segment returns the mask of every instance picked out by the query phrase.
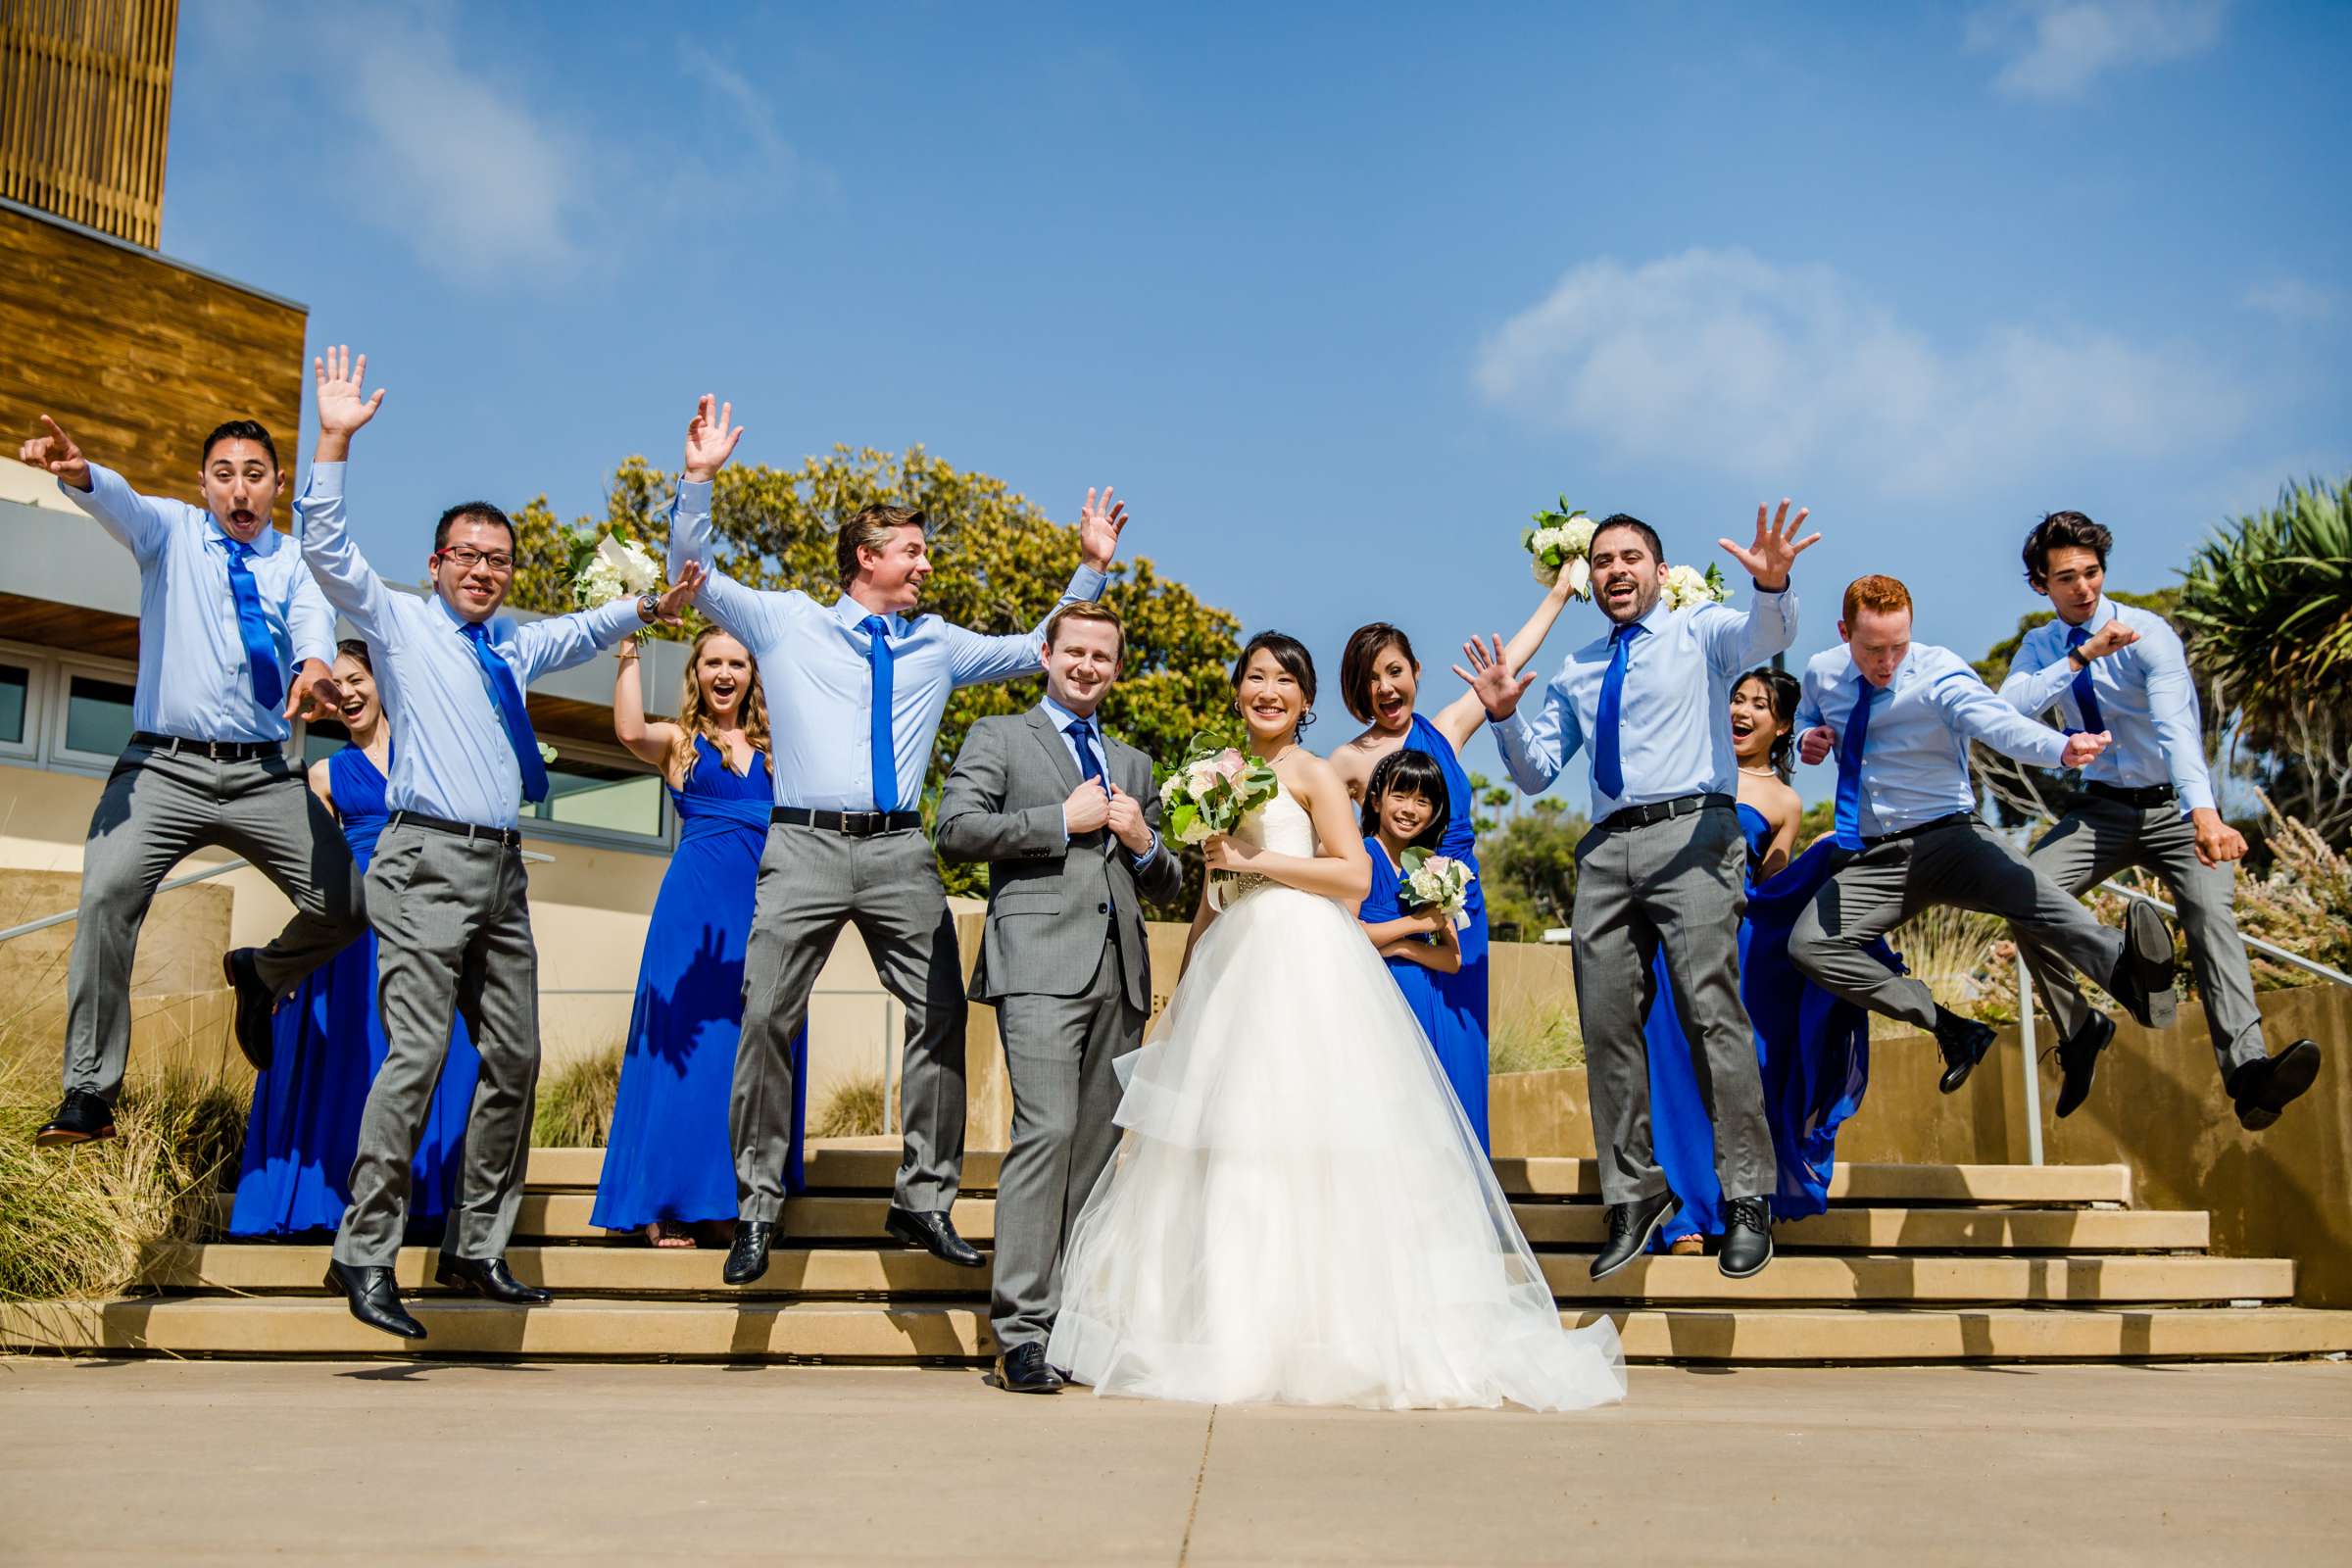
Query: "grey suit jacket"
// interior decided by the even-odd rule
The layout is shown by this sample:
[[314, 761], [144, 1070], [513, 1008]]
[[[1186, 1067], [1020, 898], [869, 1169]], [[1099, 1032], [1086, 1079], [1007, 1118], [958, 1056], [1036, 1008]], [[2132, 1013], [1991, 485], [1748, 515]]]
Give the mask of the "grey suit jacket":
[[[1082, 779], [1065, 740], [1041, 707], [1021, 714], [982, 717], [969, 730], [945, 786], [936, 821], [936, 848], [949, 859], [992, 863], [989, 906], [981, 955], [968, 990], [974, 1000], [993, 1001], [1012, 993], [1066, 997], [1082, 994], [1095, 976], [1109, 924], [1116, 934], [1130, 1003], [1142, 1008], [1150, 1005], [1149, 954], [1141, 898], [1171, 899], [1182, 886], [1182, 866], [1163, 841], [1141, 866], [1107, 830], [1066, 838], [1061, 806]], [[1161, 811], [1147, 755], [1103, 733], [1107, 776], [1141, 803], [1156, 835]]]

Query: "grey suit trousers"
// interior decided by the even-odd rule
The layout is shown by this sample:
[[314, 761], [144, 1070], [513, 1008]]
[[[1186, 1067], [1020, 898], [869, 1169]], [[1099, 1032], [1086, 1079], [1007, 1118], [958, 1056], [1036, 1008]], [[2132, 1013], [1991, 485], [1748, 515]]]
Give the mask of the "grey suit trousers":
[[476, 1261], [503, 1255], [516, 1220], [528, 1152], [540, 1056], [535, 948], [529, 923], [525, 868], [518, 849], [397, 822], [384, 830], [366, 879], [369, 912], [379, 940], [378, 1002], [390, 1045], [365, 1104], [350, 1185], [352, 1196], [332, 1250], [335, 1260], [351, 1266], [388, 1266], [395, 1262], [405, 1228], [413, 1162], [457, 1016], [465, 1018], [480, 1059], [480, 1074], [467, 1120], [458, 1193], [441, 1250]]
[[1661, 949], [1701, 1095], [1715, 1128], [1717, 1170], [1727, 1199], [1769, 1194], [1776, 1188], [1776, 1165], [1752, 1031], [1740, 995], [1738, 930], [1745, 906], [1744, 838], [1735, 809], [1711, 806], [1690, 815], [1639, 827], [1593, 829], [1579, 845], [1572, 946], [1603, 1200], [1613, 1204], [1651, 1197], [1665, 1185], [1653, 1153], [1643, 1024], [1655, 995], [1652, 962]]
[[[2237, 1067], [2267, 1056], [2248, 956], [2233, 916], [2234, 871], [2230, 865], [2206, 866], [2196, 856], [2194, 827], [2174, 803], [2143, 808], [2085, 793], [2036, 845], [2030, 858], [2034, 868], [2070, 895], [2079, 896], [2126, 868], [2137, 866], [2155, 872], [2170, 889], [2187, 944], [2220, 1070], [2225, 1080]], [[2064, 1038], [2071, 1038], [2089, 1019], [2090, 1005], [2043, 934], [2021, 927], [2015, 930], [2021, 954], [2041, 990], [2044, 1004]]]
[[992, 1325], [1000, 1350], [1049, 1339], [1058, 1305], [1061, 1258], [1072, 1223], [1115, 1151], [1120, 1133], [1113, 1119], [1122, 1095], [1112, 1061], [1141, 1046], [1148, 1013], [1130, 1001], [1118, 948], [1105, 925], [1100, 962], [1088, 988], [1075, 998], [1012, 993], [996, 1003], [1014, 1106], [1010, 1142], [1000, 1175], [992, 1297]]
[[2100, 924], [2076, 898], [2043, 875], [1973, 815], [1963, 821], [1863, 849], [1837, 869], [1790, 928], [1790, 958], [1808, 977], [1847, 1002], [1932, 1031], [1938, 1012], [1931, 987], [1917, 976], [1898, 975], [1866, 952], [1864, 946], [1927, 907], [1948, 906], [1996, 915], [2033, 934], [2073, 966], [2106, 986], [2123, 963], [2127, 944], [2123, 932]]
[[333, 814], [308, 790], [299, 769], [279, 756], [251, 761], [220, 761], [133, 743], [114, 767], [94, 812], [84, 856], [78, 919], [69, 967], [64, 1087], [93, 1092], [111, 1104], [118, 1096], [127, 1066], [133, 955], [157, 887], [179, 860], [202, 846], [227, 848], [261, 869], [295, 906], [294, 915], [258, 958], [262, 979], [281, 997], [367, 928], [361, 879]]
[[901, 1094], [906, 1142], [894, 1191], [897, 1205], [914, 1211], [946, 1210], [954, 1204], [959, 1182], [965, 1120], [965, 1005], [959, 956], [931, 843], [917, 830], [856, 837], [808, 826], [772, 824], [759, 869], [753, 927], [747, 944], [743, 1021], [729, 1111], [742, 1219], [774, 1223], [782, 1214], [792, 1105], [792, 1042], [805, 1022], [816, 978], [845, 923], [858, 927], [884, 986], [904, 1004], [906, 1016]]

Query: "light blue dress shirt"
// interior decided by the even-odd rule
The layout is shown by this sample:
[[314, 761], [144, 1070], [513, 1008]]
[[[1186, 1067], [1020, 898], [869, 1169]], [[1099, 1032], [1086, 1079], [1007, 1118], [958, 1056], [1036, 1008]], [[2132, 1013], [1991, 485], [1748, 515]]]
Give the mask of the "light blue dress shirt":
[[[1048, 696], [1041, 699], [1039, 707], [1059, 735], [1083, 781], [1086, 773], [1085, 760], [1080, 757], [1077, 739], [1068, 732], [1067, 726], [1081, 720], [1079, 716]], [[1108, 757], [1103, 729], [1099, 716], [1085, 719], [1093, 735], [1092, 748], [1097, 768], [1104, 779], [1108, 780]], [[1151, 843], [1143, 853], [1128, 852], [1132, 862], [1138, 868], [1148, 862], [1158, 847], [1158, 835], [1154, 832]], [[1070, 838], [1065, 821], [1065, 844]]]
[[[89, 493], [60, 482], [60, 491], [132, 552], [141, 576], [139, 658], [133, 709], [135, 730], [202, 741], [286, 742], [292, 730], [278, 710], [258, 703], [228, 574], [228, 537], [209, 512], [187, 503], [137, 494], [114, 471], [91, 462]], [[299, 664], [313, 659], [331, 665], [334, 656], [334, 616], [289, 536], [266, 527], [252, 543], [251, 572], [289, 693]]]
[[[847, 811], [874, 809], [870, 739], [872, 680], [868, 635], [858, 624], [872, 612], [845, 594], [830, 607], [802, 592], [752, 589], [714, 569], [710, 482], [680, 484], [673, 512], [667, 567], [673, 582], [689, 560], [710, 573], [697, 594], [698, 605], [751, 652], [758, 663], [769, 713], [774, 802], [781, 807]], [[933, 616], [885, 613], [893, 662], [892, 738], [899, 791], [896, 810], [917, 809], [939, 725], [954, 689], [1041, 672], [1044, 623], [1024, 633], [985, 636]], [[1107, 578], [1081, 565], [1056, 606], [1099, 599]]]
[[[2180, 639], [2160, 614], [2101, 598], [2083, 626], [2093, 634], [2116, 618], [2139, 634], [2139, 641], [2089, 662], [2093, 696], [2113, 744], [2082, 771], [2084, 778], [2130, 789], [2172, 783], [2183, 812], [2216, 805], [2205, 760], [2198, 699]], [[2068, 656], [2069, 625], [2056, 618], [2027, 634], [1998, 695], [2021, 712], [2037, 717], [2055, 707], [2073, 729], [2085, 727], [2072, 689], [2078, 670]]]
[[[521, 770], [474, 647], [463, 633], [465, 622], [439, 595], [414, 596], [386, 586], [349, 537], [343, 495], [344, 464], [315, 464], [296, 509], [302, 552], [329, 602], [351, 621], [370, 648], [375, 680], [394, 739], [387, 807], [490, 828], [518, 827]], [[599, 609], [522, 623], [502, 615], [490, 618], [486, 640], [509, 663], [522, 689], [544, 674], [581, 663], [642, 625], [634, 599], [623, 598]]]
[[[1593, 779], [1592, 816], [1596, 823], [1622, 808], [1704, 793], [1734, 794], [1738, 763], [1729, 729], [1729, 695], [1740, 676], [1788, 647], [1795, 636], [1797, 609], [1794, 593], [1757, 591], [1747, 612], [1713, 603], [1674, 612], [1662, 600], [1644, 616], [1628, 652], [1619, 729], [1622, 794], [1611, 797]], [[1527, 700], [1494, 729], [1506, 766], [1521, 789], [1532, 795], [1548, 787], [1579, 749], [1592, 745], [1603, 678], [1612, 657], [1610, 633], [1570, 653], [1560, 672], [1543, 689], [1538, 716], [1529, 720]]]
[[2067, 737], [2028, 718], [2000, 700], [1961, 657], [1939, 646], [1914, 643], [1886, 688], [1869, 688], [1843, 643], [1813, 658], [1806, 667], [1795, 724], [1798, 732], [1825, 724], [1840, 736], [1862, 691], [1873, 695], [1861, 764], [1860, 831], [1867, 838], [1904, 831], [1943, 816], [1977, 809], [1977, 793], [1968, 762], [1968, 742], [1973, 738], [2020, 761], [2058, 767]]

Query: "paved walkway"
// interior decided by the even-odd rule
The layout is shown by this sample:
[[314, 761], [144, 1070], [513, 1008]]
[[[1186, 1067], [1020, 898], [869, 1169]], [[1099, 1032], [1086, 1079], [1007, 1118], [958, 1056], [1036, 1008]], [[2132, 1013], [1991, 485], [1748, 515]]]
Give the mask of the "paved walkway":
[[1010, 1397], [964, 1371], [625, 1366], [0, 1361], [0, 1562], [248, 1563], [274, 1553], [327, 1561], [863, 1562], [1875, 1563], [2340, 1563], [2352, 1521], [2352, 1366], [2336, 1363], [2238, 1366], [1697, 1371], [1637, 1367], [1627, 1406], [1579, 1418], [1481, 1412], [1406, 1415]]

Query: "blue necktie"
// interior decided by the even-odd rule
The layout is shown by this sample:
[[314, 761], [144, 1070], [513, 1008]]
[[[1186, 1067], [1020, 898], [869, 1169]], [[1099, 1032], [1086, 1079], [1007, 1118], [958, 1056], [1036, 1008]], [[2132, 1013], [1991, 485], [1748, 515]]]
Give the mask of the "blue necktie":
[[858, 624], [870, 637], [868, 656], [872, 666], [872, 692], [869, 740], [875, 810], [887, 812], [898, 809], [899, 796], [893, 728], [894, 662], [888, 644], [889, 622], [882, 615], [868, 615]]
[[284, 702], [284, 676], [270, 629], [261, 605], [258, 587], [249, 563], [255, 552], [249, 544], [223, 536], [227, 551], [227, 570], [237, 614], [240, 638], [249, 659], [251, 682], [256, 702], [275, 713]]
[[520, 687], [510, 664], [489, 642], [484, 624], [470, 622], [461, 627], [462, 634], [470, 642], [499, 708], [501, 717], [520, 768], [525, 802], [541, 802], [549, 794], [549, 782]]
[[1875, 689], [1857, 674], [1857, 698], [1845, 729], [1839, 740], [1838, 772], [1835, 801], [1835, 841], [1840, 848], [1855, 852], [1864, 848], [1860, 830], [1861, 765], [1869, 720], [1871, 699]]
[[[2077, 703], [2082, 722], [2086, 732], [2097, 733], [2106, 729], [2094, 691], [2089, 667], [2086, 663], [2074, 677], [2071, 684], [2071, 691]], [[2070, 630], [2067, 641], [2070, 651], [2082, 647], [2090, 635], [2085, 627], [2076, 626]]]
[[1107, 790], [1103, 773], [1090, 741], [1092, 732], [1089, 723], [1083, 719], [1078, 719], [1065, 726], [1065, 733], [1072, 738], [1078, 757], [1082, 778]]
[[1602, 795], [1615, 801], [1624, 791], [1621, 760], [1620, 728], [1623, 690], [1633, 638], [1644, 629], [1640, 623], [1618, 626], [1612, 633], [1611, 657], [1601, 685], [1597, 708], [1594, 746], [1593, 778]]

